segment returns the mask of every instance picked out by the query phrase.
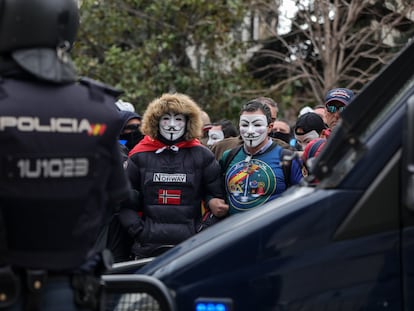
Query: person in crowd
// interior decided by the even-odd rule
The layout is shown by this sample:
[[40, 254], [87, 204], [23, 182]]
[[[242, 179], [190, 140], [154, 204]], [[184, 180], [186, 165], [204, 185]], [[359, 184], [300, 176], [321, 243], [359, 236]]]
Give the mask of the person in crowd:
[[302, 178], [301, 164], [298, 158], [291, 160], [289, 166], [283, 165], [282, 160], [285, 149], [271, 139], [269, 135], [273, 127], [271, 111], [269, 106], [257, 100], [251, 100], [242, 107], [240, 115], [239, 129], [243, 144], [225, 152], [220, 160], [220, 164], [225, 177], [225, 186], [230, 214], [246, 211], [261, 205], [280, 196], [289, 186], [299, 183]]
[[0, 201], [0, 305], [9, 310], [93, 310], [98, 308], [99, 275], [112, 264], [111, 257], [106, 251], [94, 247], [98, 233], [112, 213], [111, 208], [127, 197], [130, 189], [120, 158], [118, 138], [122, 125], [114, 103], [121, 92], [89, 78], [79, 79], [68, 52], [75, 39], [79, 23], [79, 18], [77, 2], [73, 0], [4, 0], [0, 6], [0, 105], [1, 125], [0, 129], [1, 157]]
[[127, 111], [123, 111], [118, 111], [123, 123], [122, 129], [119, 137], [119, 141], [121, 145], [121, 148], [124, 162], [127, 159], [129, 151], [144, 137], [140, 130], [142, 116], [135, 112]]
[[207, 142], [207, 146], [211, 147], [216, 143], [223, 140], [223, 139], [231, 137], [238, 137], [239, 134], [237, 129], [230, 120], [224, 119], [222, 119], [212, 124], [212, 126], [208, 132], [209, 139]]
[[[324, 147], [328, 139], [324, 138], [316, 138], [309, 142], [306, 146], [301, 157], [303, 162], [304, 172], [304, 176], [308, 176], [311, 171], [314, 160], [319, 154]], [[312, 180], [313, 183], [317, 183], [319, 182], [315, 179], [316, 180]]]
[[[215, 156], [217, 160], [220, 160], [225, 150], [231, 149], [238, 146], [243, 145], [243, 140], [240, 135], [237, 137], [230, 137], [222, 140], [213, 145], [211, 149]], [[272, 99], [268, 97], [260, 97], [253, 99], [266, 105], [269, 107], [271, 115], [270, 121], [273, 123], [277, 120], [278, 106], [276, 102]], [[283, 147], [288, 149], [289, 144], [282, 140], [278, 138], [272, 138]]]
[[328, 138], [332, 130], [333, 130], [340, 119], [340, 114], [346, 107], [350, 103], [354, 96], [354, 94], [352, 90], [345, 88], [335, 88], [328, 91], [325, 97], [326, 117], [326, 123], [328, 128], [323, 134], [323, 138]]
[[269, 135], [270, 137], [279, 139], [283, 141], [289, 145], [292, 137], [291, 133], [291, 129], [289, 125], [286, 121], [282, 120], [277, 120], [273, 122], [273, 124], [272, 129]]
[[326, 126], [321, 117], [317, 114], [313, 112], [309, 112], [300, 116], [297, 120], [294, 129], [295, 137], [297, 141], [300, 145], [303, 151], [305, 149], [307, 144], [314, 139], [319, 138], [323, 130], [325, 130]]
[[302, 156], [304, 163], [307, 163], [309, 159], [311, 159], [317, 156], [318, 156], [322, 149], [325, 145], [327, 141], [325, 138], [317, 138], [315, 139], [314, 139], [306, 145], [305, 149]]
[[309, 141], [306, 146], [302, 155], [302, 160], [307, 171], [311, 170], [312, 163], [315, 157], [319, 154], [326, 144], [327, 140], [330, 136], [331, 132], [335, 127], [340, 119], [340, 114], [352, 100], [354, 96], [354, 94], [352, 90], [345, 88], [335, 88], [328, 91], [325, 97], [325, 106], [326, 110], [325, 114], [326, 120], [325, 125], [327, 128], [322, 130], [318, 137], [316, 137]]
[[[119, 205], [114, 207], [114, 212], [108, 223], [103, 227], [96, 242], [98, 246], [102, 245], [106, 248], [111, 251], [115, 263], [129, 260], [130, 250], [133, 241], [130, 238], [127, 233], [121, 225], [119, 219]], [[127, 109], [121, 109], [119, 112], [122, 122], [122, 128], [119, 137], [122, 161], [125, 165], [128, 158], [128, 154], [133, 147], [143, 138], [143, 136], [140, 130], [142, 116], [131, 110], [126, 105]], [[124, 105], [119, 107], [124, 108]]]
[[135, 192], [135, 200], [126, 201], [121, 205], [120, 216], [120, 221], [134, 241], [131, 251], [135, 259], [154, 256], [164, 245], [175, 245], [196, 234], [200, 224], [202, 202], [216, 217], [224, 217], [228, 211], [228, 205], [224, 202], [225, 196], [220, 167], [211, 151], [200, 143], [198, 139], [201, 135], [202, 126], [201, 111], [196, 102], [187, 95], [178, 93], [171, 94], [167, 93], [151, 102], [144, 113], [141, 127], [144, 137], [130, 152], [126, 167], [126, 171]]
[[289, 148], [295, 151], [301, 150], [301, 146], [297, 143], [296, 139], [292, 133], [292, 129], [287, 121], [279, 119], [274, 122], [273, 123], [273, 127], [271, 132], [269, 135], [272, 139], [279, 143], [282, 147], [287, 148]]
[[327, 124], [326, 115], [326, 106], [322, 104], [318, 104], [320, 105], [316, 105], [313, 109], [313, 112], [317, 114], [321, 117], [325, 124]]
[[201, 110], [200, 115], [201, 113], [202, 125], [202, 135], [200, 139], [200, 141], [203, 145], [207, 146], [207, 142], [209, 139], [208, 133], [212, 126], [212, 123], [210, 118], [207, 112], [203, 110]]

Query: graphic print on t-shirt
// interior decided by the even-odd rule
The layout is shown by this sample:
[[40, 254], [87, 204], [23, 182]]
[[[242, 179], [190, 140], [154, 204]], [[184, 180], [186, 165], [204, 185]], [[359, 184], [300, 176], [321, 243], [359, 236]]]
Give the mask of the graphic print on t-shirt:
[[275, 191], [276, 187], [276, 178], [274, 172], [267, 163], [257, 159], [252, 159], [248, 162], [244, 161], [237, 163], [230, 168], [226, 175], [226, 179], [227, 191], [230, 202], [233, 207], [238, 210], [243, 211], [262, 204], [266, 202]]

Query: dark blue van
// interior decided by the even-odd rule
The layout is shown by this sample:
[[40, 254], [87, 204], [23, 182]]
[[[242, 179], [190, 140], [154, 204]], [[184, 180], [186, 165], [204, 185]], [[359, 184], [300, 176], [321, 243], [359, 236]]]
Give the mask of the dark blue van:
[[[343, 113], [342, 119], [314, 164], [311, 176], [300, 185], [290, 189], [280, 198], [252, 211], [232, 216], [170, 250], [139, 269], [137, 273], [161, 288], [170, 309], [194, 311], [311, 310], [398, 310], [403, 311], [414, 310], [414, 43], [411, 43], [358, 95]], [[317, 184], [311, 182], [312, 178], [319, 180]]]

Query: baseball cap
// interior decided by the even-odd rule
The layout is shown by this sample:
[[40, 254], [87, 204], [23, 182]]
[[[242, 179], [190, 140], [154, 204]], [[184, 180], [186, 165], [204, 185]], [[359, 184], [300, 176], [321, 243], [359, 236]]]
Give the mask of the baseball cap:
[[353, 91], [349, 89], [345, 88], [335, 88], [328, 91], [325, 97], [325, 105], [333, 101], [338, 101], [344, 104], [344, 105], [348, 105], [353, 97], [354, 95]]
[[[317, 114], [313, 112], [309, 112], [300, 116], [297, 120], [294, 131], [296, 135], [301, 135], [305, 134], [314, 130], [319, 133], [321, 133], [324, 128], [325, 130], [326, 126], [322, 118]], [[303, 133], [298, 133], [297, 131], [300, 127], [303, 131]]]

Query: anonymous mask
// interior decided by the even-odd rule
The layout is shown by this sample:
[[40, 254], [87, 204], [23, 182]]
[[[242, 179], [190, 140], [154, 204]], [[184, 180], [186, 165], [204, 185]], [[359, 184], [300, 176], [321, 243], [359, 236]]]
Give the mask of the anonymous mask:
[[186, 126], [186, 117], [182, 114], [169, 113], [164, 115], [160, 118], [159, 125], [159, 129], [161, 136], [170, 141], [174, 141], [180, 138], [184, 135]]
[[298, 142], [301, 146], [304, 149], [309, 142], [319, 137], [319, 135], [316, 130], [314, 130], [302, 135], [294, 134]]
[[210, 129], [208, 133], [209, 138], [207, 142], [208, 147], [213, 145], [219, 141], [223, 140], [224, 138], [224, 134], [222, 130], [220, 130]]
[[246, 146], [251, 147], [256, 147], [265, 140], [268, 135], [268, 125], [266, 116], [262, 114], [244, 114], [240, 116], [240, 134]]

